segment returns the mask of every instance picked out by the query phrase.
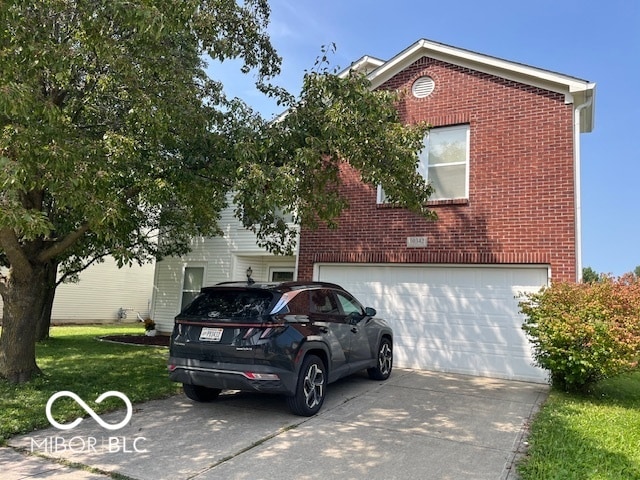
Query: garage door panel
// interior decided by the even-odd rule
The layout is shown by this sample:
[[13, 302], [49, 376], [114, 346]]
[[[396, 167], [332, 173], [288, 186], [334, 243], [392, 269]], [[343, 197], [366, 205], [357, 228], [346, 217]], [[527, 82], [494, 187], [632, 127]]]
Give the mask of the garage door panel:
[[511, 326], [499, 325], [479, 325], [468, 322], [450, 323], [423, 322], [408, 324], [404, 322], [390, 321], [396, 335], [404, 336], [413, 341], [417, 341], [421, 339], [446, 339], [449, 345], [454, 346], [456, 342], [465, 342], [475, 346], [480, 349], [484, 345], [498, 345], [504, 348], [514, 345], [521, 345], [526, 339], [524, 332], [521, 332], [519, 323]]
[[499, 312], [504, 309], [505, 299], [509, 304], [509, 311], [518, 304], [516, 297], [521, 291], [508, 288], [483, 288], [480, 292], [479, 288], [441, 287], [427, 287], [417, 284], [407, 284], [390, 286], [386, 288], [381, 285], [375, 285], [370, 283], [362, 288], [360, 295], [365, 297], [364, 301], [372, 304], [374, 308], [387, 310], [390, 306], [394, 309], [411, 310], [417, 308], [430, 311], [445, 311], [450, 312], [454, 306], [459, 313], [469, 312], [474, 313], [485, 312], [489, 309]]
[[527, 352], [522, 349], [520, 344], [518, 347], [513, 344], [497, 344], [483, 343], [478, 346], [478, 343], [470, 340], [466, 341], [437, 338], [422, 338], [417, 340], [409, 336], [393, 336], [399, 351], [404, 353], [410, 361], [411, 366], [415, 366], [416, 357], [411, 356], [410, 351], [418, 357], [431, 358], [450, 358], [455, 355], [463, 355], [469, 357], [474, 357], [478, 361], [482, 361], [482, 357], [487, 355], [500, 357], [504, 360], [505, 352], [512, 358], [523, 358], [528, 362], [530, 358]]
[[477, 323], [479, 316], [489, 321], [494, 318], [502, 319], [513, 318], [513, 312], [517, 307], [517, 302], [511, 303], [505, 300], [495, 299], [469, 298], [454, 298], [447, 299], [443, 297], [433, 298], [423, 301], [413, 301], [397, 297], [389, 297], [377, 302], [373, 300], [368, 302], [382, 314], [383, 311], [388, 317], [392, 316], [401, 320], [405, 318], [410, 319], [416, 318], [417, 313], [423, 313], [421, 318], [426, 319], [435, 315], [439, 317], [442, 315], [446, 316], [446, 320], [455, 322], [457, 318], [471, 317], [473, 323]]
[[451, 267], [412, 265], [331, 265], [318, 265], [318, 280], [335, 282], [345, 287], [366, 305], [376, 309], [379, 316], [388, 320], [394, 330], [396, 365], [413, 368], [421, 368], [534, 381], [546, 381], [546, 372], [532, 365], [531, 347], [521, 327], [523, 318], [518, 311], [518, 294], [535, 291], [547, 283], [548, 270], [544, 268], [477, 266]]
[[[451, 351], [437, 348], [427, 350], [411, 345], [401, 349], [397, 349], [395, 353], [397, 362], [409, 368], [423, 369], [425, 364], [429, 364], [429, 369], [442, 371], [484, 376], [519, 379], [534, 381], [543, 381], [532, 377], [522, 378], [522, 372], [530, 367], [530, 356], [511, 354], [508, 364], [504, 362], [504, 354], [485, 352], [481, 354], [475, 352], [460, 350]], [[495, 372], [500, 372], [499, 376]]]

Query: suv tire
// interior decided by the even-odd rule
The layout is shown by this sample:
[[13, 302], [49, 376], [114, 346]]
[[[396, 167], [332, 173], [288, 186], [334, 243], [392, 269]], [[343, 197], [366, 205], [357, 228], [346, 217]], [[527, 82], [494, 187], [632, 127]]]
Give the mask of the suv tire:
[[304, 360], [298, 378], [297, 383], [296, 392], [293, 396], [287, 397], [287, 405], [294, 414], [302, 416], [314, 416], [320, 409], [324, 401], [326, 390], [327, 377], [325, 373], [325, 366], [322, 360], [315, 355], [308, 355]]
[[370, 378], [374, 380], [386, 380], [390, 376], [393, 364], [393, 354], [392, 343], [390, 339], [384, 336], [380, 342], [378, 350], [376, 367], [370, 368], [367, 371]]

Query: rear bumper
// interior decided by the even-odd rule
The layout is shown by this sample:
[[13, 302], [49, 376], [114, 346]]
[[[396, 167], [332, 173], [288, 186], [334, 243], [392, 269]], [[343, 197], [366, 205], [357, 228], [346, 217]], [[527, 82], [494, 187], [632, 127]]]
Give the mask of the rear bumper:
[[[294, 372], [269, 366], [255, 365], [241, 365], [226, 363], [215, 363], [191, 359], [170, 357], [168, 361], [169, 377], [171, 381], [220, 389], [232, 390], [255, 391], [267, 393], [276, 393], [288, 395], [294, 395], [296, 388], [296, 382], [297, 378]], [[277, 375], [278, 379], [260, 379], [252, 378], [251, 373], [258, 375]]]

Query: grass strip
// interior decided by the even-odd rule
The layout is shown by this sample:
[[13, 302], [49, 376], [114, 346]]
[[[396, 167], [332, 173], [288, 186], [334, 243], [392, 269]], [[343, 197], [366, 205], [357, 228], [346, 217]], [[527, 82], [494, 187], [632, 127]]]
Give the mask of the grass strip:
[[592, 480], [621, 480], [640, 479], [640, 371], [600, 382], [589, 395], [575, 395], [554, 390], [532, 424], [528, 440], [530, 445], [527, 455], [518, 468], [522, 480], [561, 479]]
[[[166, 368], [168, 349], [164, 348], [117, 344], [99, 341], [99, 337], [106, 335], [143, 334], [140, 325], [100, 325], [96, 326], [64, 326], [52, 327], [49, 339], [37, 345], [37, 363], [44, 373], [27, 384], [16, 385], [0, 380], [0, 445], [5, 444], [7, 439], [14, 435], [27, 433], [50, 426], [45, 414], [45, 406], [50, 396], [59, 391], [66, 390], [74, 392], [99, 414], [123, 407], [121, 399], [109, 398], [97, 405], [94, 400], [104, 392], [114, 390], [122, 392], [134, 403], [171, 396], [179, 391], [179, 385], [169, 381]], [[52, 415], [57, 421], [63, 423], [88, 414], [70, 398], [62, 397], [53, 404]]]

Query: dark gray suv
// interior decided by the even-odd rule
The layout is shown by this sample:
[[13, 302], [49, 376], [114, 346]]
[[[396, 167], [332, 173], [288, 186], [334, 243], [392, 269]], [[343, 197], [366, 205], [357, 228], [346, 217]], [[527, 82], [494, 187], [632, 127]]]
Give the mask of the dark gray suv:
[[175, 319], [168, 364], [170, 380], [182, 383], [186, 395], [194, 401], [212, 401], [223, 389], [244, 390], [284, 394], [293, 413], [304, 416], [314, 415], [320, 410], [325, 397], [327, 384], [355, 372], [366, 369], [371, 379], [385, 380], [390, 376], [393, 362], [393, 332], [384, 320], [375, 318], [376, 310], [362, 306], [351, 294], [335, 284], [315, 282], [294, 282], [266, 284], [232, 282], [205, 288]]

